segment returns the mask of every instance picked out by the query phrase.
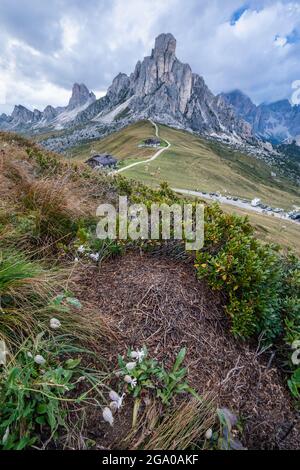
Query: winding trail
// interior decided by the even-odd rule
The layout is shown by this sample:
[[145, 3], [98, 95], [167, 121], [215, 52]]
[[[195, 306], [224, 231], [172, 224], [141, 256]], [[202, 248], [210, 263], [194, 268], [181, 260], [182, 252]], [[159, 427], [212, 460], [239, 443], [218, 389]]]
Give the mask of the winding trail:
[[[171, 144], [165, 138], [164, 141], [168, 144], [167, 147], [162, 148], [157, 151], [153, 156], [146, 160], [139, 161], [128, 165], [127, 166], [120, 169], [113, 173], [120, 173], [138, 165], [145, 164], [146, 164], [157, 159], [160, 155], [171, 147]], [[156, 137], [159, 138], [159, 131], [158, 127], [156, 123], [150, 119], [149, 120], [151, 123], [155, 128]]]

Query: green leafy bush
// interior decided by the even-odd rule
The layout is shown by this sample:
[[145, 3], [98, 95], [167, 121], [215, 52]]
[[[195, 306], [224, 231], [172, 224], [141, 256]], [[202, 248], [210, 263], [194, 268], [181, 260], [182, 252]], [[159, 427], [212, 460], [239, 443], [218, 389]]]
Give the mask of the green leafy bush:
[[249, 224], [247, 219], [225, 214], [216, 206], [206, 207], [205, 249], [197, 254], [195, 264], [199, 278], [206, 278], [213, 289], [227, 293], [227, 300], [226, 311], [231, 321], [232, 332], [239, 337], [246, 338], [263, 332], [265, 341], [271, 342], [283, 334], [285, 329], [299, 328], [299, 286], [297, 292], [295, 285], [299, 279], [299, 261], [293, 256], [285, 257], [279, 254], [279, 248], [274, 245], [264, 245], [254, 237], [252, 228]]
[[288, 385], [291, 392], [294, 397], [298, 399], [300, 398], [300, 368], [297, 368], [294, 372], [291, 377], [288, 381]]

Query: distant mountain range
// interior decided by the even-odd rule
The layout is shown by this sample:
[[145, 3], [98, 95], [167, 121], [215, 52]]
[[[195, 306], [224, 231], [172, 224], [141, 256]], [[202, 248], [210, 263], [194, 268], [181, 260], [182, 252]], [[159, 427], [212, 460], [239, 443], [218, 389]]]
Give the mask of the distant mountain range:
[[11, 116], [4, 114], [0, 115], [0, 128], [5, 130], [24, 131], [41, 131], [47, 128], [52, 127], [56, 129], [62, 129], [74, 121], [78, 113], [83, 111], [87, 107], [96, 101], [96, 97], [93, 92], [90, 92], [84, 84], [80, 84], [74, 83], [72, 91], [72, 95], [67, 106], [55, 108], [49, 105], [42, 112], [36, 109], [32, 111], [21, 105], [16, 105]]
[[210, 91], [202, 77], [192, 71], [188, 64], [184, 64], [176, 58], [176, 39], [170, 33], [159, 35], [155, 41], [155, 46], [150, 55], [137, 63], [134, 72], [129, 76], [122, 73], [116, 76], [106, 95], [97, 100], [94, 94], [83, 84], [74, 84], [69, 106], [56, 108], [48, 105], [44, 111], [35, 110], [31, 111], [20, 105], [15, 107], [11, 117], [4, 114], [0, 115], [0, 129], [36, 133], [66, 129], [68, 136], [67, 140], [54, 141], [53, 148], [57, 150], [60, 144], [62, 150], [78, 141], [97, 137], [136, 121], [151, 118], [161, 123], [233, 142], [257, 143], [257, 137], [277, 142], [295, 138], [300, 135], [300, 106], [292, 107], [287, 100], [267, 105], [256, 106], [246, 95], [239, 91], [224, 93], [216, 96]]
[[285, 141], [288, 142], [295, 140], [300, 144], [300, 105], [294, 105], [293, 107], [287, 99], [268, 104], [264, 103], [258, 106], [253, 103], [249, 97], [239, 90], [235, 90], [228, 93], [223, 93], [220, 95], [226, 102], [234, 107], [237, 115], [247, 121], [251, 126], [254, 133], [258, 136], [277, 144]]

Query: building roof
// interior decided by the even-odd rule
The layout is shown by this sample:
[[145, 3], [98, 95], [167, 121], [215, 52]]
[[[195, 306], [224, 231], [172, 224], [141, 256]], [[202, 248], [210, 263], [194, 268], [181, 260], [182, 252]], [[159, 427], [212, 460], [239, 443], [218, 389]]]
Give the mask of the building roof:
[[148, 144], [160, 144], [160, 139], [156, 138], [149, 138], [145, 140], [145, 143]]
[[116, 159], [112, 156], [108, 154], [98, 154], [93, 156], [86, 161], [86, 163], [94, 163], [103, 166], [107, 166], [114, 165], [117, 163], [117, 159]]

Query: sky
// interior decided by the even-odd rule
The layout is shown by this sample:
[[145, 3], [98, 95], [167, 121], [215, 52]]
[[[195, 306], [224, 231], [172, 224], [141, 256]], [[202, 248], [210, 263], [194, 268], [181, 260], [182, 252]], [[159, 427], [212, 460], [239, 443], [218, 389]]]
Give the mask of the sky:
[[256, 104], [292, 97], [292, 83], [300, 78], [300, 0], [248, 0], [123, 0], [52, 0], [47, 2], [39, 0], [0, 0], [0, 112], [10, 113], [15, 104], [22, 104], [31, 109], [37, 108], [42, 110], [49, 104], [56, 106], [66, 105], [74, 82], [84, 83], [100, 97], [104, 94], [115, 76], [120, 72], [131, 74], [137, 61], [150, 54], [156, 36], [163, 32], [171, 32], [177, 40], [177, 57], [183, 62], [189, 63], [193, 71], [203, 76], [207, 84], [214, 93], [241, 88]]

